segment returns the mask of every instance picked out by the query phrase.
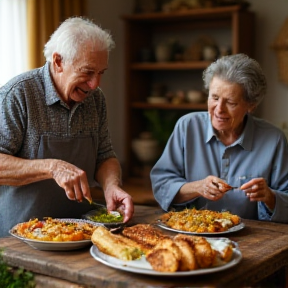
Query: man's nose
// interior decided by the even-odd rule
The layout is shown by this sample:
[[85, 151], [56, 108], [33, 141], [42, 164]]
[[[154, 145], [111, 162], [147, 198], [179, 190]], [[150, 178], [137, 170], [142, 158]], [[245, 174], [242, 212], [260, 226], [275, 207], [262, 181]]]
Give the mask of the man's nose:
[[93, 75], [89, 81], [87, 83], [90, 89], [92, 89], [92, 90], [97, 88], [100, 85], [101, 75], [97, 74], [95, 75]]
[[220, 110], [220, 112], [225, 110], [225, 105], [224, 101], [218, 101], [217, 106], [216, 104], [216, 108], [219, 112]]

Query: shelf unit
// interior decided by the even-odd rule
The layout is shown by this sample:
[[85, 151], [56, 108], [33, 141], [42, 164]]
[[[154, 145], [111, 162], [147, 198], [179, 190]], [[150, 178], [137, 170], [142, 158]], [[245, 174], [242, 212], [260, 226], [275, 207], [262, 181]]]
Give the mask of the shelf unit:
[[147, 120], [143, 115], [144, 110], [155, 109], [164, 113], [169, 113], [175, 111], [182, 115], [192, 111], [208, 110], [206, 103], [200, 103], [194, 104], [190, 103], [174, 104], [169, 103], [157, 104], [153, 104], [146, 102], [151, 92], [151, 86], [157, 77], [168, 77], [168, 81], [173, 82], [179, 80], [185, 81], [185, 77], [186, 73], [193, 73], [191, 79], [198, 74], [201, 81], [202, 72], [211, 62], [207, 61], [149, 62], [145, 62], [139, 61], [139, 53], [143, 47], [154, 45], [157, 40], [157, 35], [173, 33], [180, 34], [186, 33], [192, 37], [194, 33], [201, 31], [210, 32], [214, 35], [216, 30], [226, 31], [228, 40], [232, 54], [243, 53], [253, 57], [254, 39], [254, 13], [237, 5], [231, 6], [197, 9], [189, 10], [184, 12], [166, 13], [160, 13], [134, 14], [121, 16], [125, 26], [125, 92], [126, 96], [125, 103], [126, 111], [125, 154], [124, 179], [137, 178], [142, 177], [139, 168], [141, 164], [132, 150], [131, 144], [133, 139], [137, 138], [141, 132], [146, 130], [147, 124]]

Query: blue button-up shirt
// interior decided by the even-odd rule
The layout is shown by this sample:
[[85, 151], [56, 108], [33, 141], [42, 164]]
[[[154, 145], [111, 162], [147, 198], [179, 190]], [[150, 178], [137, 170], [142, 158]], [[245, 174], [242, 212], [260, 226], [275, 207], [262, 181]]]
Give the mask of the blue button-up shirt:
[[246, 124], [243, 133], [232, 145], [226, 146], [217, 138], [207, 112], [194, 112], [186, 115], [179, 119], [169, 139], [162, 155], [151, 171], [151, 178], [154, 196], [157, 201], [164, 210], [168, 210], [172, 205], [172, 201], [183, 184], [203, 179], [210, 175], [221, 178], [231, 185], [239, 187], [253, 178], [264, 177], [268, 185], [276, 193], [276, 205], [272, 214], [262, 202], [251, 202], [244, 192], [238, 189], [228, 191], [220, 200], [212, 201], [200, 196], [179, 206], [202, 208], [220, 211], [224, 209], [247, 219], [271, 220], [271, 221], [288, 223], [288, 145], [284, 134], [280, 129], [265, 121], [247, 114]]

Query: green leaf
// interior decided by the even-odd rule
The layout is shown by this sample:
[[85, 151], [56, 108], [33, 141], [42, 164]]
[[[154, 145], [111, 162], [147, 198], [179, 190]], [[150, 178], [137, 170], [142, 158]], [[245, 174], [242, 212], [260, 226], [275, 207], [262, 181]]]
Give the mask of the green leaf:
[[34, 288], [36, 285], [34, 281], [34, 274], [31, 272], [25, 270], [24, 268], [20, 267], [18, 268], [12, 267], [6, 264], [3, 258], [3, 249], [0, 249], [0, 287], [11, 288]]

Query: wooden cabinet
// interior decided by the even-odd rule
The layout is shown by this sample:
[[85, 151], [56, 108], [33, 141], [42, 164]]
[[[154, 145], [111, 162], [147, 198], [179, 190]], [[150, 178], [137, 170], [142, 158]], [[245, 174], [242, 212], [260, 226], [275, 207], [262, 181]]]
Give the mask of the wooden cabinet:
[[219, 47], [223, 44], [229, 47], [232, 54], [245, 53], [253, 58], [254, 38], [254, 13], [237, 5], [231, 6], [197, 9], [174, 13], [155, 13], [126, 15], [122, 17], [125, 25], [125, 92], [126, 96], [125, 103], [126, 126], [125, 145], [126, 162], [124, 168], [124, 178], [140, 178], [148, 175], [149, 171], [145, 172], [145, 168], [133, 151], [132, 146], [133, 139], [138, 138], [141, 132], [149, 130], [148, 123], [145, 111], [157, 111], [160, 115], [160, 126], [166, 114], [168, 118], [176, 113], [179, 117], [191, 111], [207, 110], [206, 101], [199, 103], [188, 103], [174, 104], [170, 102], [166, 103], [148, 103], [147, 98], [151, 96], [152, 87], [156, 83], [163, 83], [173, 90], [202, 89], [202, 72], [211, 62], [200, 59], [196, 61], [178, 60], [163, 62], [158, 62], [151, 59], [146, 60], [140, 57], [141, 53], [147, 52], [161, 42], [172, 39], [185, 42], [186, 46], [196, 40], [199, 35], [208, 35], [213, 38]]

